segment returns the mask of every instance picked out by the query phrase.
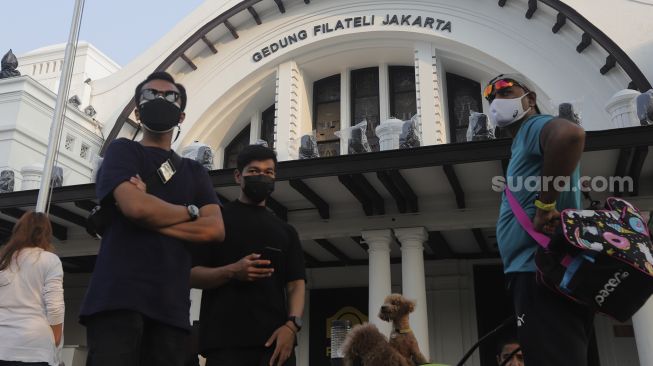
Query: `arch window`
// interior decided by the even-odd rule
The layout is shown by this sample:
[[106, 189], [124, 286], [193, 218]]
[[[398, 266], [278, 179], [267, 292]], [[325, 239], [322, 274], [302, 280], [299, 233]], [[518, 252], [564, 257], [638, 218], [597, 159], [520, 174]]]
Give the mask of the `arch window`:
[[379, 140], [375, 132], [375, 128], [380, 124], [379, 87], [379, 71], [378, 67], [372, 67], [368, 68], [351, 70], [351, 104], [352, 108], [351, 113], [352, 126], [367, 120], [367, 129], [366, 134], [370, 147], [372, 151], [379, 151]]
[[390, 112], [390, 116], [403, 120], [408, 120], [414, 116], [417, 112], [416, 99], [415, 66], [389, 66]]
[[251, 126], [247, 125], [227, 146], [224, 151], [224, 163], [223, 168], [237, 168], [237, 158], [238, 154], [242, 151], [242, 149], [250, 144], [250, 132]]
[[320, 156], [335, 156], [340, 154], [340, 140], [334, 133], [341, 129], [340, 112], [340, 100], [341, 96], [340, 85], [340, 75], [338, 74], [314, 82], [313, 89], [314, 108], [313, 119], [313, 127], [316, 132], [316, 139]]
[[275, 116], [275, 106], [273, 103], [271, 106], [262, 112], [261, 125], [261, 133], [260, 138], [268, 143], [268, 148], [274, 149], [274, 138]]
[[450, 138], [451, 143], [461, 142], [465, 142], [467, 129], [471, 112], [477, 112], [482, 113], [481, 90], [481, 84], [475, 81], [452, 73], [447, 73], [446, 75]]

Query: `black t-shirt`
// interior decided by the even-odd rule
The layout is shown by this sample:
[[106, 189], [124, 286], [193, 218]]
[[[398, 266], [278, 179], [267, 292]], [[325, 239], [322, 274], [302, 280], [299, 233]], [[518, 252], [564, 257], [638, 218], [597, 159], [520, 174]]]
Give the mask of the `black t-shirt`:
[[[80, 313], [82, 323], [85, 316], [108, 310], [125, 309], [134, 310], [163, 323], [189, 330], [189, 278], [192, 259], [187, 246], [188, 242], [160, 234], [132, 223], [117, 211], [102, 240], [95, 267]], [[110, 197], [116, 187], [138, 173], [144, 180], [172, 155], [169, 151], [153, 147], [144, 147], [139, 143], [124, 139], [117, 139], [109, 146], [97, 176], [96, 193], [100, 201]], [[219, 203], [206, 170], [196, 161], [184, 158], [173, 177], [165, 184], [150, 185], [147, 192], [173, 204], [193, 204], [199, 207]]]
[[252, 253], [261, 253], [265, 246], [277, 248], [282, 251], [280, 263], [273, 263], [275, 271], [271, 277], [253, 282], [244, 282], [234, 279], [220, 287], [203, 291], [200, 315], [200, 351], [205, 352], [212, 349], [251, 347], [262, 347], [275, 330], [286, 322], [288, 317], [285, 289], [288, 282], [305, 278], [304, 256], [297, 233], [293, 227], [280, 220], [264, 207], [244, 204], [237, 200], [224, 206], [222, 211], [226, 236], [224, 242], [213, 246], [194, 247], [193, 264], [209, 267], [219, 267], [233, 263]]

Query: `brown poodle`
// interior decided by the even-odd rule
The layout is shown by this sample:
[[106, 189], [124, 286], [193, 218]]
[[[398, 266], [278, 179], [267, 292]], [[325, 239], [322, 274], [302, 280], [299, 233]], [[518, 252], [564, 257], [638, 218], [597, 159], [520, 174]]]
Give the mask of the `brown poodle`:
[[385, 321], [392, 321], [393, 329], [390, 336], [390, 342], [382, 335], [374, 325], [367, 324], [354, 328], [348, 336], [343, 347], [346, 365], [351, 365], [354, 360], [361, 359], [363, 366], [410, 366], [428, 363], [428, 361], [420, 351], [415, 337], [409, 325], [409, 314], [415, 309], [415, 302], [405, 299], [401, 294], [392, 294], [387, 297], [379, 312], [379, 318]]
[[356, 325], [348, 335], [342, 347], [345, 356], [344, 361], [344, 366], [351, 366], [361, 364], [365, 366], [415, 366], [412, 362], [401, 355], [401, 353], [389, 345], [386, 337], [380, 333], [377, 327], [373, 324], [369, 324]]

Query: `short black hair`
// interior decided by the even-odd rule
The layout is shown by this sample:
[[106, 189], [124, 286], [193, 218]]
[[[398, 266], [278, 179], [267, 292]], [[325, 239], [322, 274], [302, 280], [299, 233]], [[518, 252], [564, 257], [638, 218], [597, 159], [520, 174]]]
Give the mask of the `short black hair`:
[[267, 147], [260, 145], [255, 144], [253, 145], [249, 145], [243, 148], [237, 157], [237, 168], [241, 173], [246, 166], [253, 161], [262, 161], [272, 159], [275, 165], [276, 170], [277, 160], [276, 153], [271, 149]]
[[502, 337], [497, 344], [496, 354], [500, 356], [505, 346], [511, 344], [515, 344], [520, 345], [520, 343], [518, 339], [513, 335], [509, 335]]
[[179, 91], [180, 97], [180, 108], [183, 112], [185, 108], [187, 100], [187, 96], [185, 87], [181, 83], [176, 83], [173, 77], [169, 73], [162, 71], [158, 71], [151, 74], [143, 81], [136, 86], [134, 98], [136, 105], [138, 106], [142, 88], [147, 83], [153, 80], [162, 80], [167, 81], [175, 85]]

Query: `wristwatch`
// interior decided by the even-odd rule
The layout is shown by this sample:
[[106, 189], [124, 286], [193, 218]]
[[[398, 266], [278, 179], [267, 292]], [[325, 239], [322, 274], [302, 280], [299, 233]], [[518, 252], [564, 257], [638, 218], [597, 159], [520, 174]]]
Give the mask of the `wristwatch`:
[[289, 316], [287, 321], [291, 321], [297, 329], [298, 333], [301, 330], [302, 326], [302, 318], [295, 316]]
[[187, 205], [187, 210], [189, 215], [191, 219], [191, 221], [194, 221], [198, 219], [199, 217], [199, 210], [197, 206], [190, 204], [192, 205]]

